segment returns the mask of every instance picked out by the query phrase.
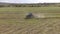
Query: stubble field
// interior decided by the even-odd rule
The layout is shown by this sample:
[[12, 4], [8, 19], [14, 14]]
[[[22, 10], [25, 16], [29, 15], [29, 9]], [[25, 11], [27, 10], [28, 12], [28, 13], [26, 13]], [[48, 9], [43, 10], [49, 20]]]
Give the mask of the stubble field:
[[[0, 34], [60, 34], [60, 19], [59, 16], [60, 16], [60, 7], [3, 7], [3, 8], [0, 8]], [[25, 18], [25, 14], [29, 12], [32, 12], [32, 13], [49, 13], [46, 16], [48, 16], [48, 15], [54, 15], [57, 16], [57, 17], [54, 18], [40, 18], [40, 19], [33, 18], [33, 19], [24, 19]], [[50, 13], [50, 14], [49, 14]]]

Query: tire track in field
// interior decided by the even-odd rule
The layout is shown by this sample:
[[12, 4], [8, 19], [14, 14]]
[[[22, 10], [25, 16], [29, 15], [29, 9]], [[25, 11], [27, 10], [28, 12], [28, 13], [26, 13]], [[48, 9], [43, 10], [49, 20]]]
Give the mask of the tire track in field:
[[22, 31], [23, 30], [30, 29], [28, 28], [34, 27], [32, 25], [28, 25], [25, 27], [24, 25], [24, 29], [18, 30], [20, 28], [17, 28], [17, 30], [18, 31], [12, 32], [16, 34]]
[[30, 26], [27, 25], [22, 27], [21, 28], [17, 26], [16, 30], [12, 32], [8, 32], [11, 33], [15, 33], [15, 34], [19, 31], [20, 33], [20, 31], [25, 29]]
[[7, 29], [2, 32], [4, 33], [8, 32], [13, 29], [14, 26], [10, 26], [9, 28], [5, 28]]
[[0, 27], [0, 32], [3, 33], [7, 30], [10, 29], [11, 25], [7, 24], [2, 24]]
[[16, 24], [16, 27], [14, 31], [11, 31], [7, 33], [10, 34], [11, 32], [11, 34], [19, 30], [26, 28], [27, 25], [26, 25], [22, 27], [18, 27]]
[[28, 27], [27, 28], [19, 31], [16, 33], [20, 33], [20, 34], [24, 32], [26, 32], [35, 28], [37, 28], [35, 27], [39, 25], [38, 24], [34, 24], [36, 25]]
[[3, 32], [9, 29], [10, 27], [10, 26], [6, 28], [2, 28], [2, 30], [0, 27], [1, 30], [0, 31]]
[[16, 32], [18, 30], [24, 29], [25, 27], [20, 28], [22, 27], [16, 27], [15, 30], [11, 31], [10, 31], [6, 34], [13, 34], [13, 32]]
[[[45, 26], [41, 28], [41, 31], [36, 32], [39, 34], [44, 34], [44, 33], [47, 34], [48, 30], [49, 31], [53, 32], [52, 31], [54, 32], [53, 29], [55, 24], [56, 25], [58, 21], [57, 19], [56, 21], [52, 21], [54, 22], [48, 24]], [[42, 31], [42, 33], [40, 32]], [[43, 30], [43, 28], [44, 28], [44, 29]], [[55, 32], [55, 33], [56, 33], [57, 32]], [[52, 34], [53, 33], [51, 33], [51, 34]]]
[[[41, 26], [38, 24], [35, 27], [29, 29], [27, 29], [21, 33], [25, 34], [32, 34], [34, 29], [35, 30], [36, 28], [43, 26], [42, 24]], [[45, 25], [46, 23], [44, 24]], [[25, 32], [25, 33], [22, 33]], [[26, 32], [26, 31], [28, 31]], [[37, 31], [38, 31], [38, 30]], [[35, 33], [35, 32], [34, 32]]]
[[2, 24], [0, 27], [0, 31], [3, 32], [1, 31], [7, 30], [5, 29], [10, 27], [10, 25], [8, 25]]
[[30, 26], [26, 27], [23, 29], [16, 31], [16, 34], [21, 32], [26, 31], [26, 29], [32, 28], [34, 26]]
[[6, 28], [6, 30], [1, 33], [4, 34], [2, 33], [6, 34], [11, 31], [15, 30], [16, 27], [14, 26], [10, 26], [12, 27]]
[[[32, 34], [36, 28], [39, 28], [40, 27], [41, 28], [41, 26], [46, 26], [47, 24], [49, 24], [48, 22], [40, 26], [38, 24], [35, 27], [28, 29], [29, 32]], [[39, 30], [36, 30], [35, 34], [36, 34], [36, 32], [38, 32], [40, 29]], [[24, 34], [26, 34], [27, 31], [24, 31], [25, 33]], [[30, 30], [30, 31], [29, 30]], [[23, 33], [23, 32], [22, 32]], [[31, 33], [32, 32], [32, 33]]]
[[[4, 27], [7, 29], [3, 31], [5, 32], [4, 33], [2, 32], [1, 34], [20, 34], [18, 33], [23, 34], [38, 34], [36, 33], [40, 34], [41, 30], [43, 34], [43, 31], [45, 34], [46, 31], [42, 28], [46, 28], [45, 27], [50, 25], [51, 24], [49, 23], [47, 23], [51, 21], [49, 20], [47, 21], [45, 21], [45, 23], [32, 24], [33, 25], [30, 24], [26, 25], [25, 23], [25, 26], [20, 27], [16, 25], [10, 25], [12, 26], [9, 25], [11, 27], [6, 27], [4, 26], [8, 26], [8, 25], [2, 26], [1, 24], [2, 28], [1, 26], [2, 29]], [[53, 24], [54, 24], [56, 23], [50, 23]], [[51, 20], [53, 22], [55, 21], [53, 21]], [[8, 29], [10, 28], [10, 30]], [[40, 28], [40, 29], [39, 30], [39, 28]]]

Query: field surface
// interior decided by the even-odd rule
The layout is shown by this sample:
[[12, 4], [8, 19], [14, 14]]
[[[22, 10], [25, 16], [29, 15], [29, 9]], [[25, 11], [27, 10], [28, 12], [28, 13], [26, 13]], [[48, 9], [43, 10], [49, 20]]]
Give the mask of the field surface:
[[[60, 16], [59, 18], [60, 14], [60, 7], [2, 7], [4, 8], [0, 8], [0, 34], [60, 34]], [[24, 19], [27, 12], [28, 13], [29, 12], [36, 13], [47, 13], [46, 16], [50, 16], [53, 15], [51, 16], [55, 15], [57, 17], [53, 18], [45, 18], [35, 19], [37, 18], [33, 19], [35, 18], [31, 19]]]

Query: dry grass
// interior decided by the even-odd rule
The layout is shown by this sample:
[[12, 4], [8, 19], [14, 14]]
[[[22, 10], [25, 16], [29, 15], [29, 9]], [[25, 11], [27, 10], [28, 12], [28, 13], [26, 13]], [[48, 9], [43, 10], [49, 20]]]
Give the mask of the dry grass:
[[[29, 11], [24, 8], [22, 8], [22, 9], [24, 9], [24, 10], [21, 10], [21, 8], [18, 8], [18, 9], [17, 8], [12, 8], [12, 9], [11, 8], [10, 9], [8, 7], [9, 11], [8, 10], [5, 10], [5, 13], [3, 9], [5, 9], [3, 8], [3, 9], [2, 8], [0, 8], [1, 12], [0, 12], [0, 34], [60, 34], [60, 18], [43, 18], [42, 19], [40, 18], [40, 19], [28, 19], [27, 21], [26, 19], [23, 18], [25, 17], [25, 13], [27, 13]], [[22, 11], [26, 10], [27, 12], [22, 12]], [[19, 12], [19, 9], [20, 9], [21, 12]], [[29, 8], [29, 10], [33, 10]], [[12, 9], [15, 9], [15, 10], [12, 10]], [[6, 11], [8, 11], [7, 13]], [[38, 11], [38, 9], [37, 10]], [[44, 9], [44, 10], [46, 10]], [[15, 10], [17, 10], [15, 11]], [[36, 11], [34, 10], [34, 11]], [[2, 9], [2, 10], [1, 9]], [[3, 11], [3, 12], [2, 11]], [[15, 12], [14, 11], [15, 11]], [[17, 12], [16, 12], [17, 11]], [[56, 11], [55, 11], [56, 12]]]

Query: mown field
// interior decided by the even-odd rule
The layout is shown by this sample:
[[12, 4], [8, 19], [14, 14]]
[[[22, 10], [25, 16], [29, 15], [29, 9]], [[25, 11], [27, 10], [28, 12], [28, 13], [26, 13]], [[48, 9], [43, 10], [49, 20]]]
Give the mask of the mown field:
[[[60, 17], [59, 16], [60, 16], [60, 7], [2, 7], [2, 8], [0, 8], [0, 34], [60, 34]], [[32, 13], [48, 13], [46, 14], [47, 17], [49, 15], [51, 16], [52, 15], [58, 16], [54, 18], [40, 18], [40, 19], [36, 19], [36, 18], [35, 19], [33, 18], [33, 19], [24, 19], [27, 12], [28, 13], [28, 12], [32, 12]], [[59, 17], [59, 18], [58, 17]]]

